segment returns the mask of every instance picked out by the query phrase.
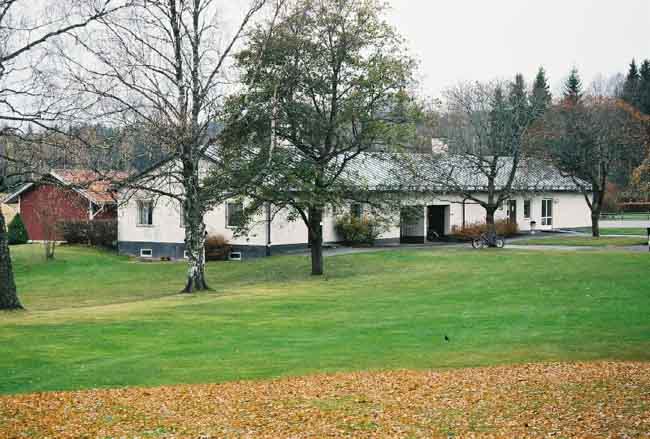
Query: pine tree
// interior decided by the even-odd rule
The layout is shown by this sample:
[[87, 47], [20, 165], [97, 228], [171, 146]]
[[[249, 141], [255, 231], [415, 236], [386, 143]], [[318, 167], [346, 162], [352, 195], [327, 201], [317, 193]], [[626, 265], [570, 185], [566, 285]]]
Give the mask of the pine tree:
[[639, 102], [638, 109], [646, 115], [650, 115], [650, 60], [646, 59], [643, 63], [640, 70], [640, 77], [638, 93], [638, 98]]
[[582, 84], [577, 68], [574, 67], [571, 72], [564, 85], [563, 98], [564, 96], [564, 102], [573, 105], [575, 105], [579, 103], [583, 95]]
[[623, 92], [622, 99], [628, 103], [638, 108], [639, 106], [639, 94], [640, 78], [638, 69], [635, 60], [633, 59], [629, 67], [628, 73], [625, 80], [623, 87]]
[[546, 77], [546, 73], [543, 67], [540, 67], [534, 82], [530, 100], [531, 106], [534, 114], [539, 115], [543, 114], [551, 103], [552, 101], [552, 96], [548, 82]]

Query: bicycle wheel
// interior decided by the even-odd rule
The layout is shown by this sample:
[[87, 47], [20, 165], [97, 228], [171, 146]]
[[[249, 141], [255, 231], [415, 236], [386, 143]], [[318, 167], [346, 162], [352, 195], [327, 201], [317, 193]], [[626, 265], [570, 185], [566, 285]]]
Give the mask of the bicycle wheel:
[[472, 247], [475, 249], [480, 249], [484, 247], [484, 240], [480, 238], [476, 238], [472, 239]]
[[497, 248], [501, 249], [505, 247], [505, 239], [501, 237], [497, 237], [495, 243]]

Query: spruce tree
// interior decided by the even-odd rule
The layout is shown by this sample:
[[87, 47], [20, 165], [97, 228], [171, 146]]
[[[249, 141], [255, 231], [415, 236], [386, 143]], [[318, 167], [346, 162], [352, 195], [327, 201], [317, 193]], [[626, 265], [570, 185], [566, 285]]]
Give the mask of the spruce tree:
[[646, 59], [643, 63], [640, 70], [640, 76], [638, 94], [638, 98], [639, 102], [638, 109], [643, 113], [650, 116], [650, 60]]
[[552, 101], [552, 96], [548, 82], [546, 77], [546, 73], [543, 67], [540, 67], [534, 82], [530, 98], [530, 104], [535, 115], [540, 115], [544, 113]]
[[638, 69], [635, 60], [633, 59], [629, 67], [628, 73], [625, 80], [623, 87], [623, 92], [622, 99], [628, 103], [638, 108], [639, 106], [639, 94], [640, 78]]
[[526, 84], [522, 74], [517, 74], [514, 81], [510, 85], [509, 95], [508, 98], [513, 117], [513, 122], [520, 126], [530, 119], [532, 109], [529, 101], [529, 97], [526, 88]]
[[574, 67], [571, 72], [564, 85], [563, 98], [564, 96], [564, 102], [573, 105], [575, 105], [579, 103], [583, 95], [582, 84], [577, 68]]

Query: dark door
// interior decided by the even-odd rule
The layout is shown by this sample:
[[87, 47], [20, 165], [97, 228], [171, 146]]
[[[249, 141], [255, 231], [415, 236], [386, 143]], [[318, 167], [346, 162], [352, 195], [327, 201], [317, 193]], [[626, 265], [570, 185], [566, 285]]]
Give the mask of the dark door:
[[439, 238], [445, 236], [445, 221], [447, 206], [428, 206], [428, 222], [427, 239], [431, 241]]
[[516, 224], [517, 222], [517, 201], [515, 200], [509, 200], [508, 203], [508, 222], [511, 224]]

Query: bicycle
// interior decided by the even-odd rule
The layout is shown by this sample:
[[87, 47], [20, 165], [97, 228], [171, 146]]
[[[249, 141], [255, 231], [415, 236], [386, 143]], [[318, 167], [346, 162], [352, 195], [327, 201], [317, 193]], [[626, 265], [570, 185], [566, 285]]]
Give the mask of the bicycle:
[[486, 232], [477, 237], [472, 239], [472, 247], [475, 249], [481, 249], [485, 247], [495, 247], [500, 249], [505, 247], [505, 238], [497, 235], [494, 240], [494, 245], [491, 245], [489, 238]]

